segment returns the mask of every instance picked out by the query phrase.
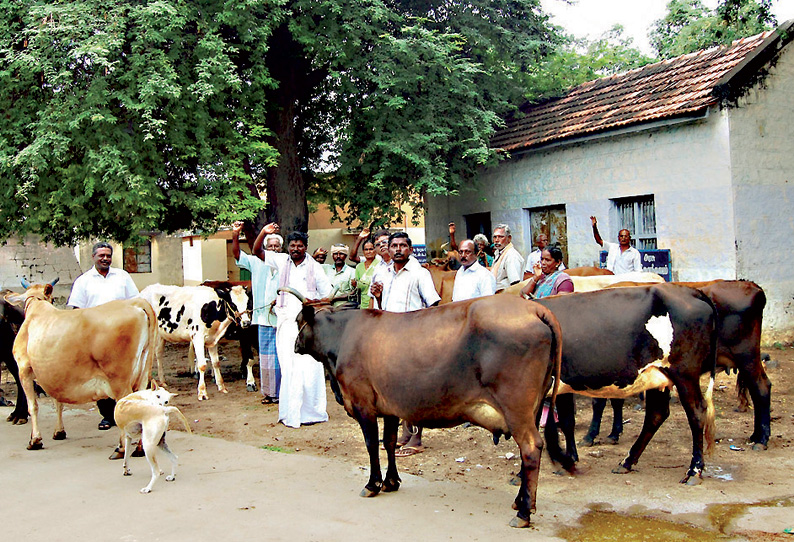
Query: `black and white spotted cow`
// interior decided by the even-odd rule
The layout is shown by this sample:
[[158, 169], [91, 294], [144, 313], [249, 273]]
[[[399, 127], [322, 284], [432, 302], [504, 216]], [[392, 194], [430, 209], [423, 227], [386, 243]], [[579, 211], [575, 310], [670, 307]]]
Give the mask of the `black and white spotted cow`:
[[221, 374], [217, 345], [234, 322], [246, 328], [250, 323], [250, 314], [247, 309], [248, 305], [248, 295], [242, 286], [237, 286], [215, 289], [203, 286], [183, 287], [155, 284], [145, 288], [140, 295], [152, 305], [157, 316], [159, 336], [157, 351], [158, 373], [162, 382], [163, 377], [161, 360], [164, 341], [175, 343], [190, 343], [195, 351], [197, 368], [199, 375], [198, 400], [208, 400], [204, 376], [207, 364], [205, 346], [209, 353], [216, 383], [220, 392], [227, 393]]

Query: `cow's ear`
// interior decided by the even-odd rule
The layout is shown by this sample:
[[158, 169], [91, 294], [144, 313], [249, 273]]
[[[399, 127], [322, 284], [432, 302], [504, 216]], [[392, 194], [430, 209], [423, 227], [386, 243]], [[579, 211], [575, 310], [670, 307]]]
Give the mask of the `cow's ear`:
[[13, 293], [9, 293], [4, 297], [5, 301], [6, 301], [12, 305], [19, 307], [23, 307], [26, 299], [24, 294], [21, 295]]
[[48, 297], [52, 295], [53, 291], [53, 287], [51, 283], [50, 285], [49, 283], [44, 286], [44, 295]]
[[310, 325], [314, 323], [315, 311], [314, 306], [304, 304], [301, 312], [304, 322]]
[[157, 386], [156, 380], [152, 379], [150, 385], [151, 385], [151, 389], [152, 391], [156, 391], [158, 388], [158, 384]]

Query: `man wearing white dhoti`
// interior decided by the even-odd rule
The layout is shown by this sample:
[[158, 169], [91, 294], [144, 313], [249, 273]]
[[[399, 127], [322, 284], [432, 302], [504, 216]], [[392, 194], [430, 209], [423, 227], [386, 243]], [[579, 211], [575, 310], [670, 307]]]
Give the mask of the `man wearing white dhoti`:
[[[299, 330], [296, 319], [302, 308], [301, 302], [292, 295], [282, 294], [277, 297], [275, 310], [278, 320], [276, 334], [276, 346], [282, 374], [279, 396], [279, 421], [286, 426], [296, 428], [303, 424], [310, 424], [328, 421], [324, 367], [310, 355], [295, 354], [294, 349]], [[331, 284], [321, 265], [306, 254], [308, 236], [301, 232], [291, 232], [286, 239], [288, 254], [261, 250], [265, 236], [278, 231], [278, 226], [272, 223], [265, 226], [256, 239], [252, 251], [268, 265], [278, 269], [280, 277], [279, 287], [289, 286], [299, 292], [308, 300], [325, 298], [331, 293]]]

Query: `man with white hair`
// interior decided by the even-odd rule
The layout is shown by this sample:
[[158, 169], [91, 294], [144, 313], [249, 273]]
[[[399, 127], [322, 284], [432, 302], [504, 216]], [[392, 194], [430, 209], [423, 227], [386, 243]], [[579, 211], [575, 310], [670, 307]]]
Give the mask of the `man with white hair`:
[[[281, 372], [276, 349], [276, 333], [277, 319], [271, 308], [276, 299], [279, 280], [278, 269], [267, 265], [259, 258], [240, 251], [239, 236], [243, 226], [242, 220], [233, 223], [232, 236], [232, 253], [238, 267], [250, 271], [253, 302], [253, 310], [250, 324], [258, 326], [258, 343], [260, 374], [260, 390], [263, 396], [262, 404], [275, 404], [279, 402], [279, 389], [281, 378]], [[280, 253], [284, 241], [280, 235], [273, 233], [265, 237], [265, 249]], [[267, 375], [267, 387], [266, 383], [265, 375]]]
[[494, 229], [492, 237], [495, 249], [495, 260], [491, 269], [497, 284], [496, 288], [497, 292], [521, 281], [523, 277], [523, 266], [524, 260], [520, 253], [513, 247], [511, 230], [507, 224], [499, 224]]

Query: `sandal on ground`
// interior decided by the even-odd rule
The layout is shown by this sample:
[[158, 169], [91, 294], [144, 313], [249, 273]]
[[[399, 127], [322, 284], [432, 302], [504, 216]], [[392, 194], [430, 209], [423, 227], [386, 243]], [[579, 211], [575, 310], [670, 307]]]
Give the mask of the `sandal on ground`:
[[279, 397], [266, 396], [261, 400], [261, 404], [278, 404], [279, 402]]
[[102, 430], [102, 431], [111, 429], [111, 427], [116, 424], [111, 424], [110, 420], [104, 419], [98, 424], [98, 430]]
[[407, 457], [418, 454], [424, 452], [424, 447], [403, 446], [403, 447], [396, 451], [395, 454], [396, 457]]

